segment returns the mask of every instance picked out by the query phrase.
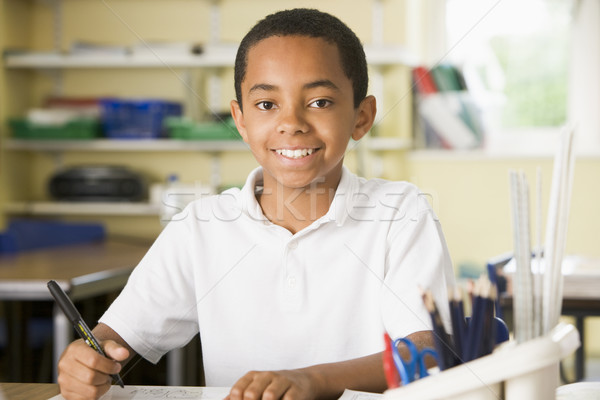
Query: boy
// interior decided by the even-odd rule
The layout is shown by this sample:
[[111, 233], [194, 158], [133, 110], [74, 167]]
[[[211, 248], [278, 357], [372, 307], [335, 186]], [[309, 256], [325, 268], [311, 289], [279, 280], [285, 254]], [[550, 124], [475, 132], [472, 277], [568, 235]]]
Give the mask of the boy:
[[299, 9], [276, 13], [259, 22], [241, 42], [235, 65], [236, 101], [232, 101], [231, 111], [239, 131], [261, 166], [250, 174], [244, 187], [195, 201], [167, 226], [131, 276], [128, 284], [94, 329], [111, 360], [98, 355], [79, 340], [70, 345], [59, 362], [59, 379], [62, 395], [69, 399], [96, 398], [109, 389], [110, 373], [116, 373], [136, 353], [154, 362], [171, 349], [185, 345], [199, 331], [207, 386], [231, 386], [230, 400], [337, 398], [345, 388], [381, 392], [386, 386], [382, 365], [383, 333], [386, 329], [394, 337], [407, 336], [422, 346], [433, 346], [430, 322], [419, 293], [419, 287], [433, 290], [440, 305], [447, 301], [446, 286], [452, 281], [452, 270], [441, 230], [426, 200], [408, 183], [359, 179], [342, 166], [349, 139], [360, 140], [372, 126], [376, 110], [375, 99], [367, 94], [367, 68], [363, 48], [354, 33], [335, 17], [315, 10]]

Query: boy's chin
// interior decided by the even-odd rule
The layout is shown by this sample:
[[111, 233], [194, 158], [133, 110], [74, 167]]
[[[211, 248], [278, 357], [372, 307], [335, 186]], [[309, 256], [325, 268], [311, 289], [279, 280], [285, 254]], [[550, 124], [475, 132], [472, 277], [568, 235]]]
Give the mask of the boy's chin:
[[339, 182], [340, 174], [320, 175], [313, 175], [305, 173], [291, 173], [287, 174], [282, 174], [276, 177], [277, 186], [284, 188], [296, 190], [304, 190], [320, 188], [335, 187]]

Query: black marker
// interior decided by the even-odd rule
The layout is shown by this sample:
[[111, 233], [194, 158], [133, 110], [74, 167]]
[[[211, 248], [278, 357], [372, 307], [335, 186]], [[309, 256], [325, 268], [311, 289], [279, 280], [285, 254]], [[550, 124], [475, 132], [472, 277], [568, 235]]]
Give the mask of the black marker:
[[[64, 291], [54, 280], [50, 280], [47, 285], [50, 292], [66, 316], [71, 322], [78, 333], [88, 346], [92, 348], [105, 357], [106, 356], [97, 340], [93, 335], [91, 331], [84, 321], [72, 302]], [[124, 389], [124, 385], [122, 379], [117, 373], [110, 376]]]

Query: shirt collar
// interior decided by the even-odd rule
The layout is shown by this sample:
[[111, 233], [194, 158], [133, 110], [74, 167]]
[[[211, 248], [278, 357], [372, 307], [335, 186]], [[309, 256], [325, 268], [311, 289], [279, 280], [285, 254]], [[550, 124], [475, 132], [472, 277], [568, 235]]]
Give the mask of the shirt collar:
[[[347, 218], [351, 203], [354, 196], [358, 189], [358, 177], [343, 166], [341, 178], [339, 183], [333, 200], [327, 213], [317, 221], [323, 223], [333, 221], [339, 226], [343, 225]], [[264, 215], [260, 206], [256, 198], [256, 192], [262, 189], [263, 175], [263, 171], [262, 167], [256, 167], [249, 175], [241, 191], [241, 210], [255, 220], [265, 221], [269, 220]]]
[[252, 219], [263, 221], [267, 220], [263, 213], [259, 203], [256, 198], [257, 190], [262, 190], [263, 180], [263, 172], [262, 167], [256, 167], [249, 175], [241, 191], [241, 203], [240, 205], [243, 212], [249, 215]]
[[342, 226], [347, 218], [351, 203], [358, 188], [358, 177], [350, 171], [344, 166], [342, 169], [342, 175], [333, 200], [327, 213], [324, 218], [329, 221], [335, 221], [338, 226]]

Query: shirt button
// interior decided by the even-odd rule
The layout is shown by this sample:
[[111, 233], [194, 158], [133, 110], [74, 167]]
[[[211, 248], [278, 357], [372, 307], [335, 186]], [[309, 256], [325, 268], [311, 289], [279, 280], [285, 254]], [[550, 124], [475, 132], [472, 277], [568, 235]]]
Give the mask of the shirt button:
[[294, 277], [288, 277], [287, 282], [288, 287], [291, 288], [295, 287], [296, 283], [296, 278]]
[[289, 241], [288, 247], [291, 249], [296, 249], [298, 246], [298, 242], [296, 241], [291, 241], [290, 243]]

